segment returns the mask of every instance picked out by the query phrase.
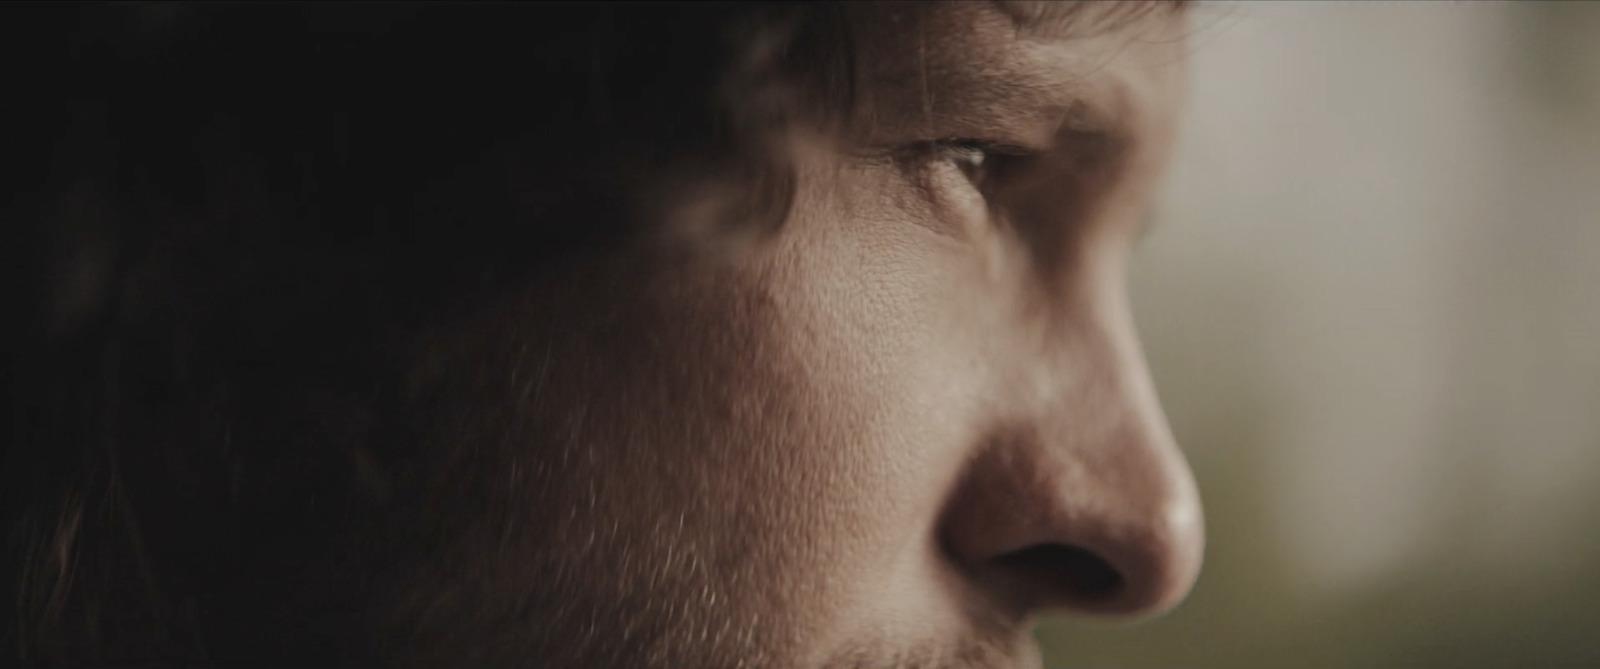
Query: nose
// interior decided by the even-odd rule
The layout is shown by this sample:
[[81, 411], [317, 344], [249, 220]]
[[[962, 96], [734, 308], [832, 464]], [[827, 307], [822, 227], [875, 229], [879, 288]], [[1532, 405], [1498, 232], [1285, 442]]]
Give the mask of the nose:
[[1069, 612], [1107, 616], [1142, 617], [1166, 612], [1184, 598], [1196, 579], [1202, 558], [1204, 534], [1199, 497], [1189, 467], [1172, 437], [1139, 355], [1110, 380], [1079, 385], [1088, 389], [1056, 396], [1052, 405], [992, 429], [969, 463], [940, 520], [941, 539], [948, 555], [976, 584], [1007, 607], [1020, 613]]

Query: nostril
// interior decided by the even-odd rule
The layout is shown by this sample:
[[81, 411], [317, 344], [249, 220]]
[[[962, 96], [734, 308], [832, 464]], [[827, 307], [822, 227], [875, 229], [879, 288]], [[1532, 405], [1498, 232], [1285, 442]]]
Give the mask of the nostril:
[[1052, 543], [1036, 545], [1002, 555], [994, 560], [1003, 568], [1056, 598], [1084, 603], [1104, 601], [1115, 597], [1123, 590], [1124, 577], [1114, 566], [1091, 551], [1076, 546]]

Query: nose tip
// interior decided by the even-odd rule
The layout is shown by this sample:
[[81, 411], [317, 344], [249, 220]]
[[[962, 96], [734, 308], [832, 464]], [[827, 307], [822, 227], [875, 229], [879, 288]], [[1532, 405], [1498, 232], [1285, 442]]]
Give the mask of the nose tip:
[[1186, 463], [1171, 443], [1122, 444], [1089, 452], [1044, 447], [1034, 439], [1006, 439], [973, 461], [945, 516], [943, 527], [946, 549], [978, 585], [1009, 606], [1027, 612], [1067, 612], [1100, 616], [1147, 617], [1169, 611], [1187, 595], [1197, 577], [1202, 559], [1204, 534], [1199, 498]]
[[[1059, 526], [1048, 531], [1053, 540], [1021, 549], [1024, 553], [1054, 546], [1066, 546], [1076, 555], [1053, 558], [1055, 567], [1025, 575], [1043, 594], [1035, 604], [1038, 608], [1127, 617], [1146, 617], [1168, 612], [1184, 599], [1197, 579], [1203, 554], [1203, 530], [1197, 495], [1185, 495], [1183, 499], [1169, 499], [1166, 504], [1145, 514], [1133, 513], [1121, 518], [1107, 509], [1106, 520], [1083, 519], [1078, 526]], [[998, 555], [997, 562], [1003, 565], [1015, 561], [1015, 553]]]

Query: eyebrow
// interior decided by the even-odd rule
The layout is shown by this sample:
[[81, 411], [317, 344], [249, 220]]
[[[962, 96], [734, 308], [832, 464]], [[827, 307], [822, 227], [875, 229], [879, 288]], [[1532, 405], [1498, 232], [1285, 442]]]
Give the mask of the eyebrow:
[[[1190, 0], [1156, 0], [1111, 2], [1078, 0], [1063, 1], [1041, 0], [987, 0], [989, 4], [1007, 16], [1020, 33], [1050, 33], [1059, 35], [1077, 32], [1091, 34], [1097, 31], [1112, 30], [1139, 19], [1153, 11], [1183, 12], [1191, 4]], [[1097, 16], [1091, 16], [1091, 8], [1101, 10]]]
[[921, 122], [931, 125], [933, 131], [947, 136], [1006, 141], [1033, 150], [1049, 149], [1065, 136], [1088, 138], [1113, 145], [1125, 143], [1132, 138], [1133, 129], [1128, 97], [1116, 77], [1099, 68], [1073, 69], [1054, 62], [1015, 54], [996, 58], [967, 60], [964, 67], [939, 68], [926, 74], [930, 87], [941, 92], [922, 112]]
[[[992, 0], [966, 5], [977, 13], [964, 13], [955, 27], [947, 23], [922, 35], [906, 34], [912, 42], [899, 48], [887, 45], [877, 53], [894, 54], [876, 62], [870, 81], [863, 81], [863, 89], [881, 91], [862, 118], [865, 127], [890, 130], [868, 130], [873, 146], [887, 148], [898, 143], [939, 139], [970, 139], [1032, 151], [1052, 151], [1067, 142], [1094, 152], [1094, 158], [1114, 160], [1138, 139], [1138, 102], [1109, 64], [1118, 49], [1075, 49], [1072, 43], [1096, 36], [1099, 30], [1068, 36], [1043, 34], [1033, 37], [1016, 33], [1018, 11], [1028, 21], [1056, 21], [1068, 16], [1101, 22], [1103, 12], [1091, 16], [1071, 7], [1086, 3], [1048, 3], [1034, 11], [1032, 3]], [[1119, 9], [1107, 10], [1122, 21], [1151, 15], [1151, 10], [1135, 13]], [[965, 35], [955, 43], [934, 48], [929, 36]], [[1171, 6], [1175, 3], [1144, 3], [1152, 7]]]

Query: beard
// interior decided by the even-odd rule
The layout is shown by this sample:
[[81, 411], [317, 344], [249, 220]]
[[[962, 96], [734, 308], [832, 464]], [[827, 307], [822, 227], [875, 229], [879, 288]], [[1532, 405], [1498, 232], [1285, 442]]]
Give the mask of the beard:
[[880, 639], [850, 645], [823, 663], [823, 667], [842, 669], [1034, 669], [1042, 666], [1038, 648], [1025, 631], [1015, 631], [1009, 634], [991, 633], [973, 633], [956, 640], [931, 641], [906, 647], [905, 642]]
[[[462, 663], [485, 666], [574, 667], [721, 667], [745, 669], [814, 667], [832, 669], [1036, 669], [1041, 666], [1039, 651], [1026, 630], [966, 629], [944, 637], [876, 632], [818, 649], [805, 624], [806, 614], [752, 603], [713, 605], [705, 600], [708, 591], [728, 590], [727, 586], [630, 597], [617, 592], [597, 597], [592, 588], [574, 588], [555, 580], [509, 607], [486, 590], [456, 601], [434, 600], [424, 616], [434, 618], [431, 624], [409, 625], [398, 635], [390, 635], [386, 662], [401, 666], [442, 666]], [[772, 620], [786, 620], [787, 624], [770, 625]]]

